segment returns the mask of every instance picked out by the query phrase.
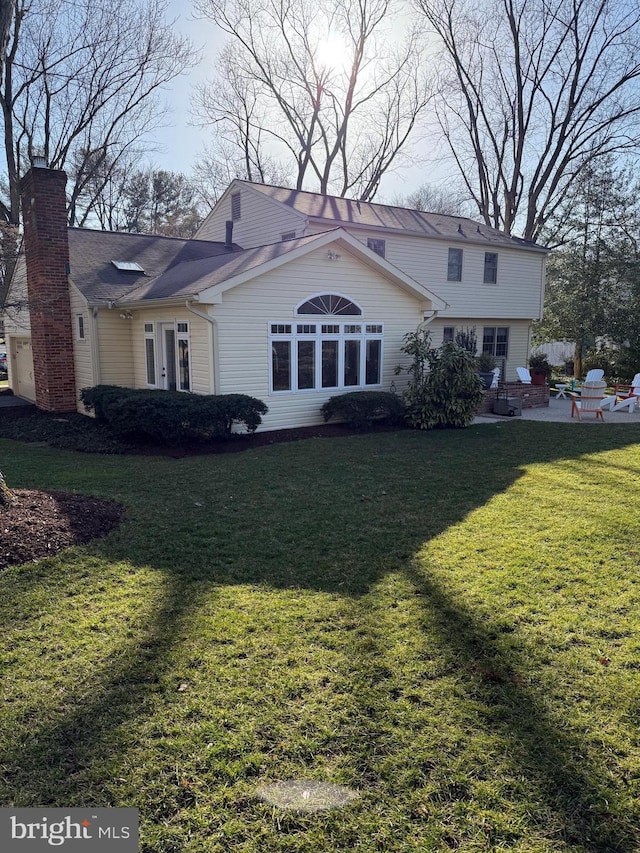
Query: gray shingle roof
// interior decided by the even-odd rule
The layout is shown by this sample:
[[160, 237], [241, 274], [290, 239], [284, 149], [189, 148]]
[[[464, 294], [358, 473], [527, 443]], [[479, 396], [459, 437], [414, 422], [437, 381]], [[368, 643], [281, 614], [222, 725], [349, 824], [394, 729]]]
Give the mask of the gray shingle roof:
[[519, 248], [547, 252], [545, 248], [533, 242], [512, 236], [466, 217], [424, 212], [389, 205], [324, 195], [316, 193], [244, 181], [237, 181], [270, 198], [274, 199], [307, 217], [340, 225], [348, 225], [388, 229], [438, 239], [482, 244], [487, 246]]
[[218, 285], [231, 278], [291, 252], [301, 246], [309, 244], [318, 239], [319, 235], [289, 240], [223, 255], [193, 260], [185, 260], [173, 266], [153, 280], [140, 283], [119, 300], [119, 305], [149, 299], [175, 298], [180, 297], [187, 298], [195, 295], [204, 289]]
[[[232, 250], [226, 249], [223, 243], [201, 240], [191, 240], [159, 236], [100, 231], [81, 228], [68, 229], [71, 277], [90, 304], [117, 300], [167, 271], [181, 264], [221, 257], [228, 260], [240, 249], [235, 245]], [[145, 274], [118, 271], [111, 261], [135, 261], [143, 268]]]

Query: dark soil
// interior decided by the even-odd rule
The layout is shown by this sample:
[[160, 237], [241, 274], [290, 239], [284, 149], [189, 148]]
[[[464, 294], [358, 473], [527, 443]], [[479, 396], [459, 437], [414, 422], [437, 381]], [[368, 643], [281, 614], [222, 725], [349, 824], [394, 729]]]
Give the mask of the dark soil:
[[119, 524], [123, 513], [122, 507], [114, 502], [86, 496], [63, 493], [13, 489], [15, 503], [7, 509], [0, 509], [0, 568], [38, 560], [55, 554], [62, 549], [106, 535]]
[[[154, 443], [139, 443], [127, 449], [127, 453], [137, 455], [146, 455], [167, 456], [173, 458], [181, 458], [200, 455], [241, 452], [250, 449], [282, 443], [308, 439], [346, 437], [360, 434], [345, 424], [323, 424], [314, 426], [259, 432], [251, 434], [235, 434], [224, 440], [194, 443], [187, 445], [171, 446]], [[404, 424], [377, 423], [370, 429], [373, 433], [403, 430], [407, 428]]]

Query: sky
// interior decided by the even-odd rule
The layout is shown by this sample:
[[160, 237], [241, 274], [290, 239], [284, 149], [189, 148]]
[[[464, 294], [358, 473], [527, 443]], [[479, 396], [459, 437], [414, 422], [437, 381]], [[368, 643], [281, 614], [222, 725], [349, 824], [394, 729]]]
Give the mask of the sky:
[[[201, 51], [202, 57], [198, 66], [174, 81], [165, 92], [165, 99], [169, 107], [168, 127], [156, 132], [155, 137], [158, 148], [151, 157], [152, 163], [156, 167], [188, 174], [208, 140], [207, 130], [194, 125], [191, 110], [191, 99], [194, 87], [213, 78], [215, 57], [225, 42], [226, 36], [208, 20], [196, 19], [193, 10], [191, 0], [168, 0], [168, 17], [176, 20], [175, 27], [179, 33], [188, 36]], [[393, 202], [395, 196], [408, 194], [425, 182], [436, 183], [446, 180], [446, 176], [431, 164], [429, 167], [422, 165], [385, 175], [376, 200], [380, 201]]]
[[191, 98], [195, 85], [213, 78], [213, 64], [216, 53], [224, 44], [224, 35], [209, 21], [195, 19], [190, 0], [168, 0], [168, 19], [175, 19], [175, 29], [182, 35], [187, 35], [201, 52], [201, 62], [187, 73], [174, 80], [164, 93], [165, 100], [169, 106], [169, 126], [155, 133], [155, 141], [161, 146], [152, 156], [154, 164], [160, 168], [188, 173], [201, 152], [208, 138], [207, 130], [192, 125]]

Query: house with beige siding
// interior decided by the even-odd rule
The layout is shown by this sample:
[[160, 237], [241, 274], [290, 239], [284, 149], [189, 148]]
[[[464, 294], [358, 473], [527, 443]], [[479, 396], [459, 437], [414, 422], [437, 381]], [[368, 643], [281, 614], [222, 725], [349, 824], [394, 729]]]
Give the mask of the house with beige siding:
[[24, 250], [12, 281], [9, 303], [24, 309], [9, 313], [5, 320], [10, 385], [15, 393], [50, 411], [84, 410], [78, 398], [82, 387], [107, 384], [205, 394], [245, 393], [263, 400], [269, 408], [261, 429], [275, 429], [320, 423], [320, 407], [330, 396], [358, 389], [402, 390], [394, 369], [403, 360], [401, 349], [405, 333], [429, 324], [436, 344], [452, 336], [457, 327], [476, 326], [481, 348], [491, 350], [511, 373], [527, 359], [530, 321], [539, 315], [543, 291], [545, 250], [464, 220], [235, 181], [192, 240], [66, 227], [63, 172], [33, 167], [24, 179], [22, 189], [25, 218]]
[[301, 237], [340, 227], [440, 297], [447, 304], [428, 320], [435, 345], [452, 338], [457, 329], [476, 328], [479, 349], [491, 352], [501, 367], [503, 379], [516, 380], [516, 367], [526, 365], [530, 348], [532, 321], [541, 318], [544, 296], [546, 249], [532, 242], [513, 237], [464, 217], [422, 212], [393, 206], [326, 196], [315, 193], [236, 180], [231, 184], [195, 235], [201, 239], [218, 240], [225, 232], [226, 222], [232, 220], [234, 239], [244, 247]]

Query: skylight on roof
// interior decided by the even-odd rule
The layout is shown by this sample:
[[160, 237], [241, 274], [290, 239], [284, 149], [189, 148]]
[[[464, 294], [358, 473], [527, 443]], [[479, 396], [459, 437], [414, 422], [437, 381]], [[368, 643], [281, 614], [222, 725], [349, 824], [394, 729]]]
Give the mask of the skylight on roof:
[[126, 261], [120, 261], [112, 260], [111, 262], [119, 271], [144, 273], [144, 269], [136, 262]]

